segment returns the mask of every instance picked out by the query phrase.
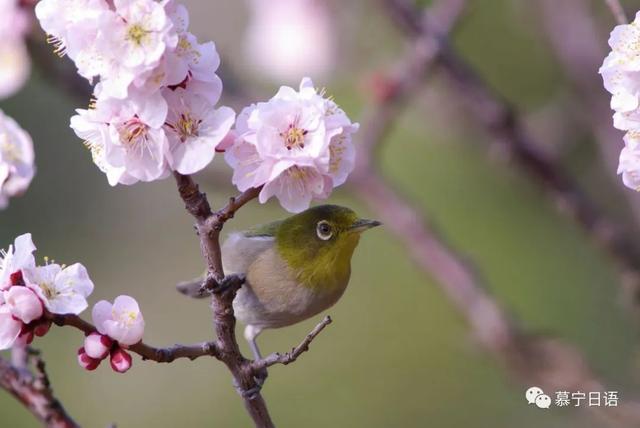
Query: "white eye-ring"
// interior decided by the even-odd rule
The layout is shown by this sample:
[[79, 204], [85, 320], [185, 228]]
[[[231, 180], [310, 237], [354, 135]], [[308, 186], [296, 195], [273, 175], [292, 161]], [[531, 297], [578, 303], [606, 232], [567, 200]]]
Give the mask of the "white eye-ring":
[[328, 240], [332, 237], [333, 233], [330, 223], [325, 220], [321, 220], [323, 221], [318, 222], [316, 230], [317, 231], [317, 235], [320, 239], [324, 240]]

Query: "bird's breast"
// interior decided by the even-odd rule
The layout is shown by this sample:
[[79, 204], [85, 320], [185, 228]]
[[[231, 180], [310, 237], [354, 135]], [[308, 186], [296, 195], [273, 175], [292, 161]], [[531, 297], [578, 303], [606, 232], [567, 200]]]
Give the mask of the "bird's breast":
[[300, 283], [298, 272], [293, 271], [278, 253], [273, 245], [259, 254], [256, 258], [247, 268], [247, 283], [240, 289], [234, 302], [234, 309], [238, 318], [244, 323], [258, 326], [264, 328], [275, 328], [294, 324], [315, 315], [332, 306], [342, 295], [349, 281], [349, 274], [344, 275], [340, 278], [333, 278], [331, 286], [325, 287], [313, 287]]

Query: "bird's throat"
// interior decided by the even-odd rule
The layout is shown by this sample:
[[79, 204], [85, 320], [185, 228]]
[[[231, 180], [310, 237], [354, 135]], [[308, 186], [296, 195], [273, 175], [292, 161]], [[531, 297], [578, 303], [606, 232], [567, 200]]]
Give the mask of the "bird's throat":
[[288, 251], [280, 251], [281, 255], [293, 269], [300, 284], [305, 287], [320, 291], [336, 291], [340, 289], [344, 289], [348, 283], [350, 275], [350, 264], [353, 253], [359, 241], [359, 234], [354, 233], [342, 239], [331, 247], [319, 248], [311, 258], [301, 252], [295, 253]]

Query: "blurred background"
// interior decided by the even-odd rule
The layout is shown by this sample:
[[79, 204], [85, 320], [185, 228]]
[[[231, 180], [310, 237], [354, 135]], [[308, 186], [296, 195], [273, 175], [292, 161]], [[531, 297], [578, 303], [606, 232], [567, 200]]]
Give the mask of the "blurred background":
[[[637, 321], [620, 291], [618, 274], [609, 255], [595, 246], [580, 227], [558, 211], [539, 185], [491, 144], [491, 138], [462, 108], [467, 100], [453, 93], [437, 68], [403, 113], [380, 156], [384, 175], [418, 206], [456, 250], [474, 262], [496, 298], [528, 330], [556, 336], [576, 346], [609, 390], [619, 391], [621, 404], [639, 394], [640, 368]], [[540, 409], [526, 404], [523, 384], [512, 378], [470, 338], [468, 325], [431, 278], [412, 263], [401, 243], [384, 227], [365, 235], [354, 257], [352, 281], [342, 301], [328, 312], [335, 321], [295, 365], [273, 367], [263, 392], [275, 422], [281, 427], [595, 427], [601, 425], [575, 408]], [[34, 25], [31, 44], [35, 56], [30, 79], [21, 91], [0, 103], [0, 108], [19, 122], [34, 138], [38, 173], [29, 191], [0, 213], [0, 247], [6, 247], [19, 233], [32, 232], [39, 254], [66, 263], [83, 262], [97, 286], [90, 303], [127, 293], [139, 300], [147, 323], [144, 341], [159, 346], [205, 340], [213, 335], [207, 302], [186, 299], [176, 293], [173, 285], [202, 271], [197, 238], [172, 180], [112, 188], [68, 126], [70, 116], [89, 101], [76, 95], [56, 76], [63, 60], [38, 47], [44, 37]], [[622, 148], [622, 134], [611, 130], [612, 140], [603, 142], [594, 121], [612, 124], [607, 108], [594, 120], [588, 101], [607, 105], [610, 96], [601, 87], [596, 64], [577, 67], [596, 90], [587, 92], [559, 55], [549, 27], [554, 18], [562, 40], [571, 40], [578, 26], [575, 16], [555, 1], [495, 0], [471, 2], [452, 35], [453, 46], [497, 91], [518, 108], [529, 132], [543, 145], [541, 149], [561, 164], [617, 223], [637, 234], [640, 217], [629, 207], [636, 194], [622, 186], [602, 147]], [[311, 75], [318, 86], [326, 87], [351, 118], [359, 119], [370, 102], [374, 76], [393, 69], [406, 46], [403, 36], [378, 3], [365, 0], [301, 2], [292, 0], [211, 1], [190, 0], [191, 29], [201, 41], [214, 40], [222, 58], [223, 102], [240, 110], [243, 98], [268, 99], [281, 83], [296, 86], [303, 75]], [[162, 365], [134, 358], [134, 368], [122, 376], [103, 366], [91, 373], [78, 368], [75, 351], [83, 338], [76, 330], [57, 328], [34, 345], [43, 351], [55, 391], [70, 413], [84, 426], [154, 427], [247, 426], [251, 423], [222, 363], [207, 359]], [[210, 169], [196, 177], [217, 207], [236, 191], [229, 185], [230, 170], [219, 155]], [[289, 350], [320, 320], [320, 316], [299, 325], [262, 334], [260, 340], [264, 353]], [[580, 0], [598, 32], [590, 33], [602, 60], [607, 51], [606, 41], [615, 21], [601, 0]], [[250, 203], [226, 227], [227, 231], [283, 217], [287, 214], [273, 201], [265, 205]], [[6, 393], [0, 392], [0, 425], [15, 428], [38, 426], [32, 416]], [[367, 217], [376, 218], [346, 187], [335, 192], [329, 201], [353, 207]], [[627, 1], [628, 12], [640, 9], [640, 2]], [[575, 58], [584, 59], [585, 53], [575, 48]]]

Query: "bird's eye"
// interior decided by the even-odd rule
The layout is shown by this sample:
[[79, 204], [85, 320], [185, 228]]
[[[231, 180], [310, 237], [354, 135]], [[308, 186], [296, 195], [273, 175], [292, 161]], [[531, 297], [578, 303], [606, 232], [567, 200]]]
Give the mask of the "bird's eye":
[[319, 238], [323, 240], [327, 240], [331, 238], [333, 234], [332, 227], [327, 221], [323, 220], [317, 223], [317, 234]]

